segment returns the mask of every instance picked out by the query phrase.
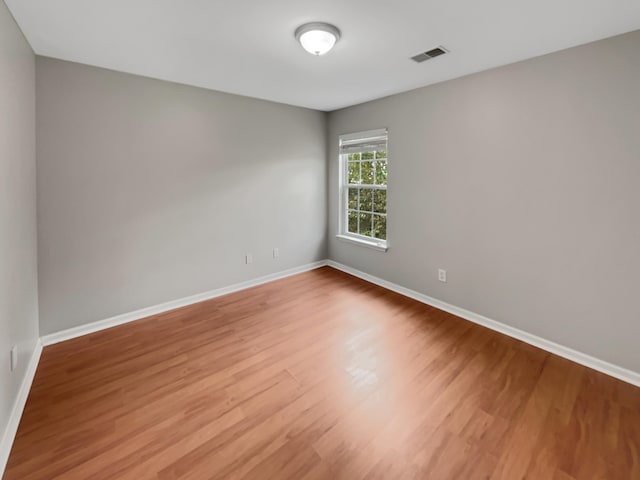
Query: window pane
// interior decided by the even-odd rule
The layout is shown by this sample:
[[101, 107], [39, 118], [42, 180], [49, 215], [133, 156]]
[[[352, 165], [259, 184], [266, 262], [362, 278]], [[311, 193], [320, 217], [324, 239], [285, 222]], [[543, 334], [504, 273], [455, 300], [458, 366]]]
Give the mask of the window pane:
[[373, 209], [373, 203], [372, 205], [373, 197], [373, 191], [370, 189], [366, 189], [362, 188], [364, 189], [360, 189], [360, 196], [359, 205], [358, 209], [365, 212], [371, 212]]
[[348, 184], [360, 184], [360, 162], [348, 162]]
[[374, 215], [374, 225], [373, 229], [374, 237], [377, 238], [386, 240], [386, 216], [380, 215]]
[[360, 139], [359, 134], [351, 134], [340, 139], [343, 153], [339, 155], [340, 167], [340, 206], [342, 210], [342, 222], [340, 226], [341, 232], [348, 235], [360, 236], [378, 240], [386, 240], [387, 192], [387, 165], [386, 130], [380, 129], [369, 132], [362, 132]]
[[357, 209], [358, 207], [358, 189], [356, 188], [349, 188], [348, 195], [348, 209]]
[[375, 190], [374, 193], [373, 207], [373, 211], [377, 213], [386, 213], [386, 190]]
[[367, 184], [371, 185], [374, 184], [374, 169], [373, 162], [361, 162], [361, 176], [362, 184]]
[[375, 174], [376, 176], [375, 183], [379, 185], [387, 185], [387, 165], [386, 161], [376, 161], [375, 164]]
[[357, 212], [353, 211], [349, 211], [348, 214], [348, 232], [354, 233], [358, 233], [358, 216]]
[[372, 236], [372, 213], [360, 213], [359, 216], [360, 220], [359, 231], [360, 235], [368, 236]]

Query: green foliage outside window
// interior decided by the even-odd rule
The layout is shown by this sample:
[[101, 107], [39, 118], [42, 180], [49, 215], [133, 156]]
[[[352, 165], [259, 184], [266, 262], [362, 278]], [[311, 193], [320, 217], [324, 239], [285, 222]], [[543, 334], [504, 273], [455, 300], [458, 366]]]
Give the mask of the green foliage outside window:
[[386, 240], [386, 231], [387, 195], [386, 188], [379, 188], [387, 185], [387, 155], [385, 151], [348, 154], [347, 159], [347, 173], [349, 186], [348, 191], [348, 215], [347, 224], [349, 232], [365, 236]]

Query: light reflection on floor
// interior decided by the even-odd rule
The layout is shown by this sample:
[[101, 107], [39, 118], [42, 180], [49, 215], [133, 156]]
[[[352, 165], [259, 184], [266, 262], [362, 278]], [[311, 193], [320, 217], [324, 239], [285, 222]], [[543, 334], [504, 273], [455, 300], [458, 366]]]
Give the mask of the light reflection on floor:
[[388, 361], [389, 352], [385, 343], [380, 341], [382, 329], [379, 322], [372, 320], [376, 318], [373, 313], [360, 310], [349, 316], [349, 321], [345, 324], [346, 328], [343, 353], [344, 370], [347, 374], [352, 388], [359, 389], [376, 385], [381, 381], [381, 369]]

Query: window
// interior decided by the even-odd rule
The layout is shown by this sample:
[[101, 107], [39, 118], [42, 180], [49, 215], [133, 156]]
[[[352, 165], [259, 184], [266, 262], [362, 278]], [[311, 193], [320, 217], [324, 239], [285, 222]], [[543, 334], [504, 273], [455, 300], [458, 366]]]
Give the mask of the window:
[[339, 145], [340, 167], [340, 221], [338, 238], [385, 251], [387, 247], [387, 168], [388, 164], [387, 145], [387, 129], [376, 130], [341, 136]]

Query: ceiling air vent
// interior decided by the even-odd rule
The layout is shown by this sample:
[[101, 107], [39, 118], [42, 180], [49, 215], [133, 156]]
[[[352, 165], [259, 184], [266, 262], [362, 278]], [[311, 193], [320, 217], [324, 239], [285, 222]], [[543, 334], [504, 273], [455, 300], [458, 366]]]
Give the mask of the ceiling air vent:
[[418, 63], [423, 62], [444, 54], [449, 52], [443, 46], [438, 47], [411, 57], [412, 60]]

